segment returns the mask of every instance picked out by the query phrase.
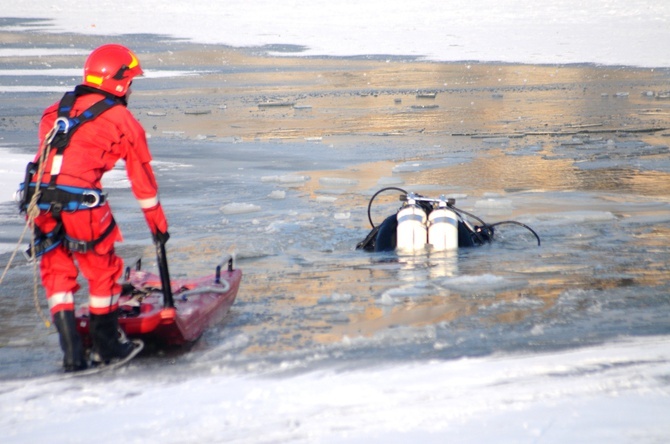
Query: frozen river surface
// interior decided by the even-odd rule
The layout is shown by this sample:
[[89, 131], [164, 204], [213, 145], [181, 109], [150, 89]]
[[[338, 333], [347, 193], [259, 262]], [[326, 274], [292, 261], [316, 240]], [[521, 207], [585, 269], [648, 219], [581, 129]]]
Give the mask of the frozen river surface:
[[[161, 438], [163, 442], [192, 442], [189, 438], [256, 441], [255, 430], [260, 427], [265, 438], [273, 440], [344, 440], [416, 437], [439, 441], [448, 433], [467, 432], [472, 439], [491, 439], [501, 429], [514, 441], [548, 433], [551, 442], [574, 437], [573, 426], [592, 436], [620, 439], [615, 429], [649, 438], [668, 435], [659, 413], [668, 409], [670, 357], [666, 343], [668, 328], [668, 212], [667, 148], [625, 138], [575, 141], [560, 146], [541, 138], [490, 144], [456, 137], [449, 149], [458, 152], [452, 157], [442, 147], [422, 148], [420, 157], [404, 162], [388, 162], [389, 173], [369, 188], [357, 167], [369, 159], [395, 159], [412, 147], [388, 140], [331, 147], [302, 141], [235, 143], [153, 140], [157, 172], [174, 239], [168, 244], [173, 276], [209, 273], [223, 254], [233, 252], [245, 274], [238, 299], [225, 323], [209, 331], [188, 353], [174, 352], [143, 357], [120, 374], [86, 380], [53, 381], [60, 362], [55, 334], [38, 325], [30, 294], [31, 267], [14, 268], [2, 293], [2, 428], [12, 430], [16, 439], [54, 434], [45, 418], [30, 432], [15, 426], [41, 417], [40, 402], [60, 409], [66, 403], [76, 424], [91, 408], [103, 417], [111, 399], [124, 398], [117, 408], [139, 414], [157, 402], [198, 404], [193, 415], [211, 426]], [[446, 255], [401, 256], [358, 253], [352, 247], [366, 235], [366, 203], [373, 192], [389, 184], [428, 195], [454, 194], [458, 205], [490, 222], [515, 219], [534, 227], [543, 240], [541, 248], [511, 236], [493, 245]], [[153, 266], [143, 221], [119, 171], [108, 183], [112, 202], [127, 238], [120, 251], [129, 261], [145, 256], [145, 269]], [[152, 436], [151, 427], [138, 424], [112, 432], [109, 439]], [[373, 218], [380, 218], [397, 208], [396, 192], [373, 209]], [[604, 426], [595, 425], [607, 411], [627, 412], [627, 422]], [[20, 226], [11, 203], [0, 206], [2, 219]], [[178, 414], [158, 408], [162, 418], [153, 420], [162, 428]], [[75, 423], [68, 423], [59, 436], [69, 439]], [[225, 416], [215, 421], [210, 409], [219, 410]], [[478, 429], [483, 417], [492, 427]], [[393, 420], [404, 411], [412, 414]]]
[[[0, 288], [0, 426], [4, 442], [103, 442], [668, 442], [670, 401], [669, 292], [670, 180], [668, 131], [667, 72], [661, 69], [444, 64], [411, 65], [412, 58], [391, 58], [376, 65], [361, 59], [284, 61], [255, 59], [211, 46], [193, 46], [144, 35], [121, 37], [147, 57], [149, 69], [130, 103], [148, 131], [164, 205], [171, 225], [168, 252], [173, 277], [209, 274], [225, 254], [232, 253], [245, 276], [236, 302], [225, 322], [208, 331], [191, 349], [148, 354], [117, 373], [84, 379], [59, 379], [60, 357], [56, 332], [41, 325], [31, 298], [33, 268], [18, 259]], [[3, 30], [18, 42], [3, 52], [0, 163], [0, 262], [4, 267], [23, 227], [14, 204], [7, 201], [35, 147], [35, 121], [45, 104], [44, 91], [56, 97], [77, 82], [82, 54], [102, 38], [30, 35]], [[539, 248], [517, 231], [503, 231], [495, 244], [450, 255], [383, 256], [353, 250], [368, 231], [366, 207], [372, 194], [388, 185], [434, 197], [445, 194], [455, 197], [457, 206], [491, 223], [511, 219], [530, 225], [543, 239]], [[145, 269], [155, 268], [147, 228], [120, 168], [105, 183], [125, 240], [118, 251], [130, 263], [142, 256]], [[631, 65], [667, 66], [637, 48], [599, 52], [583, 47], [588, 38], [576, 38], [579, 55], [640, 55]], [[398, 208], [397, 193], [388, 192], [373, 205], [372, 218], [377, 223]], [[657, 28], [632, 21], [631, 30], [663, 30], [664, 11], [648, 12], [644, 2], [635, 2], [637, 16], [654, 18]], [[269, 99], [292, 100], [305, 107], [259, 109]], [[417, 99], [417, 88], [438, 91], [436, 99]], [[591, 21], [619, 16], [616, 7], [608, 15], [584, 14]], [[599, 28], [570, 22], [578, 28], [603, 35]], [[575, 1], [557, 5], [565, 18]], [[17, 16], [26, 16], [28, 2], [19, 2]], [[23, 21], [6, 20], [4, 27], [25, 26]], [[489, 9], [482, 8], [470, 14], [475, 21]], [[395, 54], [425, 54], [400, 48]], [[183, 68], [201, 70], [183, 78]]]

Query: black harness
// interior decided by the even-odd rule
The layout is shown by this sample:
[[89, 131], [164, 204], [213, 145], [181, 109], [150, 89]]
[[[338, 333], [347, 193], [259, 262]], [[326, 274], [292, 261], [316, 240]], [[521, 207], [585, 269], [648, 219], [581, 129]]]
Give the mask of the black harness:
[[[40, 196], [37, 204], [41, 210], [50, 211], [57, 224], [52, 231], [45, 233], [35, 227], [35, 246], [26, 250], [26, 256], [31, 259], [38, 257], [62, 243], [65, 247], [74, 252], [85, 253], [93, 248], [110, 234], [117, 225], [113, 217], [110, 224], [99, 237], [91, 241], [81, 241], [67, 236], [63, 227], [61, 216], [62, 211], [70, 212], [98, 207], [106, 202], [106, 196], [101, 190], [66, 186], [56, 184], [65, 151], [73, 135], [82, 125], [95, 119], [114, 106], [127, 104], [124, 99], [109, 95], [97, 102], [77, 116], [70, 117], [76, 99], [80, 96], [92, 93], [100, 94], [101, 91], [80, 85], [73, 91], [66, 93], [58, 104], [58, 116], [54, 124], [55, 132], [49, 144], [56, 152], [53, 158], [49, 183], [40, 183]], [[37, 185], [31, 180], [40, 168], [40, 163], [30, 162], [27, 167], [25, 180], [21, 188], [23, 195], [20, 204], [20, 212], [26, 211]]]

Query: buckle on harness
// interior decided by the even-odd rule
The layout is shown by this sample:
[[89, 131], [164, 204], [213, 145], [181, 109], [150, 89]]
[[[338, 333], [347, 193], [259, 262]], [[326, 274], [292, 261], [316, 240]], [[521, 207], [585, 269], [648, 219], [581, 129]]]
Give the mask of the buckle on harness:
[[89, 246], [91, 246], [91, 242], [75, 240], [66, 236], [64, 240], [64, 244], [66, 248], [72, 252], [80, 253], [84, 254], [88, 252]]
[[64, 206], [61, 202], [51, 202], [49, 205], [49, 209], [56, 218], [60, 218], [60, 215], [63, 210]]
[[87, 208], [93, 208], [98, 206], [101, 202], [102, 198], [100, 193], [96, 191], [90, 190], [86, 190], [81, 194], [85, 197], [82, 200], [81, 205]]
[[114, 231], [116, 224], [115, 220], [112, 218], [111, 222], [107, 228], [96, 239], [89, 241], [80, 240], [71, 238], [66, 234], [63, 239], [63, 244], [66, 248], [72, 252], [84, 254], [90, 251], [94, 250], [95, 247]]
[[27, 262], [31, 263], [36, 260], [38, 256], [40, 255], [33, 252], [32, 248], [29, 247], [29, 248], [23, 251], [23, 255]]

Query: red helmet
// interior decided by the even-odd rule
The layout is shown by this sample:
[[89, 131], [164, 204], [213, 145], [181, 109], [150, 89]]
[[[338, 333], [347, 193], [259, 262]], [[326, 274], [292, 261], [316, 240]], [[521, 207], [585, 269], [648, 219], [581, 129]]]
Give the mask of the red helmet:
[[132, 51], [122, 45], [114, 44], [107, 44], [97, 48], [90, 54], [85, 63], [83, 84], [92, 87], [105, 91], [117, 96], [121, 97], [125, 96], [134, 77], [142, 75], [143, 71], [141, 67], [138, 59]]

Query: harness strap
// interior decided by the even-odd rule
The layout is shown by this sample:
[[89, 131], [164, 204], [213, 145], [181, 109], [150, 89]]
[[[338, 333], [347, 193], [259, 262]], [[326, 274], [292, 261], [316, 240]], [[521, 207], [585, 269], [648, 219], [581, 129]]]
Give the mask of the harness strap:
[[35, 231], [35, 246], [34, 250], [30, 246], [24, 253], [25, 257], [30, 261], [52, 250], [62, 243], [64, 247], [71, 251], [84, 254], [91, 250], [113, 232], [116, 226], [116, 221], [112, 218], [111, 223], [99, 237], [90, 241], [83, 241], [72, 238], [65, 234], [61, 220], [59, 218], [57, 224], [52, 231], [45, 233], [41, 232], [36, 226]]
[[[85, 253], [93, 248], [113, 232], [117, 222], [112, 218], [111, 223], [99, 237], [90, 241], [81, 241], [67, 236], [62, 223], [61, 215], [62, 211], [74, 211], [97, 207], [105, 203], [106, 195], [100, 190], [56, 185], [57, 178], [60, 173], [64, 152], [70, 142], [72, 136], [81, 125], [96, 118], [106, 111], [117, 105], [126, 105], [124, 99], [109, 95], [97, 102], [77, 116], [70, 117], [77, 97], [85, 94], [102, 92], [80, 85], [73, 91], [66, 93], [58, 104], [58, 116], [49, 137], [45, 142], [45, 148], [55, 148], [56, 153], [52, 161], [49, 184], [39, 183], [40, 200], [38, 205], [41, 210], [50, 212], [57, 223], [53, 230], [45, 234], [35, 226], [35, 243], [25, 252], [27, 259], [32, 260], [62, 244], [71, 251]], [[32, 183], [32, 176], [43, 166], [41, 156], [38, 164], [29, 162], [23, 187], [23, 196], [20, 203], [20, 211], [25, 211], [28, 203], [37, 190], [37, 185]]]
[[[39, 209], [47, 211], [51, 211], [56, 207], [60, 207], [60, 211], [66, 211], [70, 212], [82, 209], [91, 209], [102, 205], [107, 201], [107, 195], [101, 191], [103, 190], [63, 186], [58, 185], [53, 189], [48, 188], [45, 184], [42, 184], [38, 203]], [[23, 190], [25, 196], [23, 202], [30, 202], [35, 192], [36, 188], [35, 184], [31, 183], [27, 190]], [[20, 209], [25, 212], [25, 206]]]
[[63, 241], [66, 248], [73, 252], [82, 253], [86, 253], [97, 245], [113, 232], [116, 226], [116, 221], [112, 218], [111, 223], [99, 237], [93, 240], [89, 241], [83, 241], [71, 238], [66, 234]]
[[64, 152], [70, 142], [71, 137], [83, 124], [96, 118], [106, 111], [117, 105], [122, 105], [123, 103], [120, 99], [109, 97], [109, 96], [97, 102], [77, 116], [71, 117], [70, 115], [77, 97], [88, 92], [77, 88], [75, 91], [67, 92], [63, 97], [59, 103], [58, 110], [58, 117], [55, 123], [57, 130], [51, 142], [52, 147], [56, 148], [56, 153], [53, 159], [50, 173], [51, 177], [48, 189], [55, 189], [58, 176], [62, 165]]
[[35, 235], [34, 250], [32, 244], [24, 253], [24, 255], [28, 261], [31, 261], [60, 245], [63, 239], [64, 235], [62, 222], [59, 220], [57, 224], [51, 232], [44, 233], [35, 225]]

